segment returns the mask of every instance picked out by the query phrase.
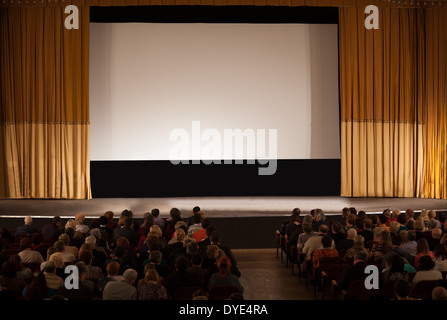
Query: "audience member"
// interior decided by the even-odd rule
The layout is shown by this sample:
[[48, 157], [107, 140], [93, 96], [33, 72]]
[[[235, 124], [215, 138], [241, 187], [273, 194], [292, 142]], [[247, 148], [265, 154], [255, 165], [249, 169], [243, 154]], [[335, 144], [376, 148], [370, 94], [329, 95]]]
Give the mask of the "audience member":
[[[77, 260], [78, 256], [79, 250], [76, 246], [70, 244], [70, 237], [68, 233], [62, 233], [58, 238], [58, 240], [60, 240], [64, 242], [64, 249], [66, 253], [71, 253]], [[70, 228], [69, 230], [74, 230]]]
[[56, 290], [52, 288], [48, 287], [45, 275], [39, 271], [30, 284], [25, 287], [22, 293], [23, 299], [28, 300], [41, 300], [48, 299], [55, 295], [56, 295]]
[[416, 270], [419, 270], [419, 266], [421, 257], [426, 256], [428, 256], [432, 259], [434, 259], [434, 255], [432, 251], [429, 248], [427, 240], [424, 238], [418, 240], [417, 243], [417, 253], [414, 259], [414, 268], [415, 266]]
[[415, 300], [414, 298], [410, 297], [411, 289], [411, 285], [409, 281], [404, 279], [398, 279], [394, 284], [394, 292], [397, 300]]
[[[87, 274], [87, 268], [84, 262], [77, 262], [75, 265], [78, 271], [78, 278], [77, 289], [75, 290], [68, 288], [65, 284], [60, 286], [57, 291], [57, 295], [58, 294], [64, 297], [68, 300], [78, 300], [76, 301], [85, 300], [91, 300], [96, 296], [91, 284], [86, 278]], [[70, 283], [73, 285], [75, 283]]]
[[340, 256], [344, 256], [348, 250], [354, 246], [354, 239], [357, 235], [357, 233], [356, 229], [352, 228], [348, 230], [346, 235], [346, 239], [342, 239], [337, 243], [336, 248], [340, 255]]
[[348, 264], [352, 265], [354, 262], [355, 257], [358, 251], [359, 252], [360, 251], [365, 253], [367, 257], [367, 261], [371, 255], [371, 253], [370, 249], [366, 248], [365, 248], [363, 236], [359, 235], [356, 235], [353, 240], [353, 246], [349, 249], [348, 249], [344, 255], [343, 260], [346, 264]]
[[414, 225], [416, 236], [416, 237], [415, 241], [417, 242], [420, 240], [418, 239], [424, 238], [424, 239], [426, 238], [425, 227], [424, 222], [420, 219], [416, 220], [416, 221]]
[[65, 265], [66, 264], [74, 264], [76, 261], [77, 260], [75, 256], [71, 253], [65, 251], [65, 244], [63, 240], [59, 240], [54, 243], [54, 247], [56, 250], [60, 255]]
[[32, 250], [31, 247], [32, 243], [32, 239], [30, 238], [24, 238], [20, 240], [20, 249], [22, 251], [18, 253], [19, 257], [20, 257], [22, 262], [25, 263], [42, 263], [44, 260], [41, 254], [37, 251]]
[[192, 237], [194, 233], [202, 229], [202, 215], [200, 211], [196, 213], [195, 213], [192, 218], [192, 224], [188, 227], [187, 232], [188, 236], [191, 237]]
[[358, 251], [354, 258], [353, 265], [348, 266], [344, 268], [339, 282], [339, 286], [341, 290], [347, 290], [352, 282], [356, 280], [362, 280], [366, 279], [365, 268], [367, 265], [367, 260], [368, 258], [366, 253], [362, 251]]
[[155, 208], [151, 210], [151, 213], [154, 218], [154, 222], [163, 230], [164, 230], [165, 224], [165, 220], [159, 217], [160, 212], [159, 209]]
[[312, 226], [312, 224], [308, 222], [303, 222], [302, 225], [303, 232], [299, 235], [297, 243], [297, 247], [298, 251], [302, 251], [303, 248], [308, 239], [314, 236], [316, 236], [319, 234], [318, 233], [313, 231]]
[[110, 261], [107, 265], [106, 270], [107, 276], [99, 279], [98, 282], [97, 287], [98, 291], [101, 295], [102, 297], [102, 293], [106, 284], [110, 281], [117, 281], [121, 280], [122, 277], [118, 275], [120, 265], [118, 262], [114, 261]]
[[206, 233], [207, 228], [210, 226], [210, 220], [206, 218], [202, 221], [202, 228], [199, 230], [193, 233], [192, 237], [195, 239], [198, 244], [200, 244], [201, 241], [205, 240], [207, 236]]
[[412, 284], [413, 288], [418, 282], [428, 280], [442, 280], [443, 278], [442, 274], [440, 271], [434, 270], [435, 264], [435, 263], [431, 257], [427, 255], [425, 255], [420, 258], [419, 262], [419, 266], [411, 284]]
[[364, 239], [364, 246], [367, 248], [371, 248], [373, 244], [374, 236], [372, 229], [373, 226], [372, 219], [368, 218], [365, 218], [363, 221], [363, 229], [357, 233], [357, 234], [362, 236]]
[[430, 232], [430, 236], [426, 238], [429, 246], [430, 251], [434, 251], [435, 248], [440, 242], [442, 234], [442, 229], [438, 227], [434, 227]]
[[432, 300], [447, 300], [447, 289], [441, 286], [437, 286], [439, 287], [435, 287], [432, 291]]
[[346, 224], [344, 228], [345, 232], [347, 233], [348, 230], [352, 228], [356, 229], [356, 224], [355, 226], [356, 220], [356, 215], [354, 214], [349, 214], [346, 220]]
[[338, 221], [334, 221], [331, 225], [330, 227], [331, 231], [331, 236], [334, 241], [336, 246], [337, 246], [339, 241], [341, 240], [345, 240], [347, 237], [346, 233], [344, 232], [342, 224]]
[[322, 248], [318, 249], [315, 250], [312, 255], [312, 260], [314, 268], [319, 268], [319, 261], [324, 257], [338, 257], [339, 255], [337, 250], [332, 246], [333, 242], [332, 236], [326, 235], [322, 237], [321, 236], [321, 240]]
[[187, 272], [193, 273], [197, 274], [198, 277], [202, 287], [205, 289], [207, 288], [208, 279], [209, 277], [209, 273], [207, 269], [202, 268], [203, 258], [201, 254], [199, 253], [195, 253], [191, 258], [191, 266], [187, 268]]
[[157, 271], [153, 268], [149, 268], [145, 273], [144, 278], [140, 279], [137, 284], [138, 300], [167, 300], [168, 296], [166, 288], [160, 283], [160, 278]]
[[392, 245], [393, 245], [392, 249], [385, 253], [382, 260], [381, 267], [384, 268], [386, 259], [390, 256], [397, 255], [405, 259], [407, 263], [411, 263], [412, 259], [411, 255], [406, 251], [402, 249], [402, 240], [401, 236], [396, 234], [392, 238]]
[[184, 256], [180, 256], [175, 262], [175, 271], [168, 275], [165, 280], [165, 286], [167, 290], [169, 295], [171, 298], [175, 297], [175, 292], [177, 288], [188, 286], [200, 286], [200, 281], [196, 273], [190, 273], [186, 271], [188, 267], [189, 263], [188, 259]]
[[129, 240], [129, 241], [135, 248], [138, 244], [138, 240], [139, 240], [138, 234], [134, 229], [134, 219], [130, 217], [126, 217], [122, 226], [113, 230], [113, 234], [112, 238], [115, 243], [119, 238], [123, 237]]
[[390, 231], [389, 229], [389, 225], [387, 225], [388, 217], [384, 214], [383, 214], [378, 217], [379, 221], [378, 226], [379, 227], [388, 232]]
[[27, 284], [24, 279], [17, 276], [18, 266], [15, 262], [11, 261], [7, 261], [3, 264], [0, 279], [0, 287], [4, 288], [7, 293], [6, 295], [11, 298], [15, 300], [22, 296], [22, 292]]
[[85, 224], [85, 216], [83, 213], [79, 213], [75, 215], [75, 231], [79, 232], [85, 235], [86, 234], [88, 233], [90, 229], [88, 225]]
[[443, 272], [447, 272], [447, 251], [446, 246], [442, 244], [438, 244], [435, 248], [434, 253], [434, 259], [435, 265], [434, 270], [440, 271]]
[[57, 269], [56, 268], [56, 264], [53, 260], [44, 262], [43, 273], [46, 279], [47, 285], [50, 288], [57, 290], [60, 286], [64, 284], [64, 280], [56, 274]]
[[403, 242], [401, 249], [405, 251], [412, 257], [416, 256], [417, 252], [416, 234], [414, 230], [410, 230], [406, 231], [402, 231], [400, 234], [401, 237]]
[[51, 223], [48, 223], [43, 226], [41, 230], [41, 233], [44, 239], [57, 239], [62, 233], [61, 221], [61, 217], [59, 216], [54, 216]]
[[385, 268], [383, 269], [381, 274], [383, 283], [390, 281], [401, 279], [409, 280], [409, 275], [405, 268], [405, 261], [401, 256], [397, 255], [390, 255], [385, 258]]
[[[321, 224], [318, 231], [318, 235], [310, 238], [307, 240], [302, 250], [303, 253], [310, 259], [313, 252], [321, 247], [321, 238], [328, 233], [328, 226], [324, 224]], [[331, 246], [335, 248], [335, 244], [333, 240], [332, 239], [332, 244]]]
[[392, 250], [393, 246], [390, 232], [384, 230], [379, 234], [379, 238], [378, 242], [374, 243], [373, 247], [371, 250], [374, 261], [374, 264], [379, 265], [382, 263], [384, 255], [391, 250]]
[[432, 221], [435, 223], [435, 227], [438, 228], [442, 228], [442, 226], [439, 220], [436, 219], [437, 215], [436, 211], [434, 210], [429, 210], [427, 215], [428, 217], [428, 219], [424, 222], [427, 228], [431, 220]]
[[217, 267], [219, 268], [219, 272], [211, 275], [208, 284], [208, 290], [211, 291], [214, 287], [229, 286], [234, 286], [238, 288], [240, 293], [244, 293], [244, 287], [240, 284], [238, 276], [231, 273], [231, 261], [228, 257], [224, 256], [218, 260]]
[[34, 233], [38, 232], [38, 229], [32, 226], [33, 220], [31, 216], [28, 216], [24, 218], [24, 225], [18, 226], [16, 229], [14, 236], [17, 237], [24, 234]]
[[129, 268], [123, 274], [121, 280], [117, 281], [109, 281], [105, 286], [102, 293], [103, 300], [137, 300], [138, 296], [137, 291], [135, 284], [138, 278], [138, 274], [136, 270]]

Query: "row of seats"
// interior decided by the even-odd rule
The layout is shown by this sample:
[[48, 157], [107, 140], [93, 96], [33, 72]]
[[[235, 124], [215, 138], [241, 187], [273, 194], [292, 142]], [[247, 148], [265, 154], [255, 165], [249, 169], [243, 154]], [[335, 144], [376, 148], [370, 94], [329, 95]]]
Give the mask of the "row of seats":
[[[321, 291], [321, 299], [324, 300], [328, 294], [332, 300], [369, 300], [376, 299], [387, 300], [396, 299], [394, 292], [394, 288], [395, 280], [390, 280], [380, 284], [379, 289], [366, 289], [364, 281], [360, 280], [353, 281], [349, 286], [348, 290], [341, 290], [338, 286], [344, 270], [348, 266], [343, 260], [344, 252], [339, 251], [339, 256], [335, 257], [324, 257], [319, 260], [319, 266], [317, 267], [313, 264], [312, 259], [308, 257], [297, 249], [296, 245], [291, 243], [281, 234], [279, 230], [275, 230], [276, 255], [287, 268], [291, 267], [292, 276], [298, 275], [298, 280], [304, 280], [306, 290], [310, 290], [310, 285], [313, 284], [313, 297], [317, 299], [317, 291]], [[435, 287], [441, 286], [447, 288], [447, 272], [441, 272], [443, 276], [443, 280], [423, 281], [418, 282], [411, 290], [410, 297], [416, 299], [431, 300], [431, 293]], [[409, 274], [409, 281], [411, 282], [415, 276], [415, 272]], [[380, 272], [381, 260], [375, 262]]]

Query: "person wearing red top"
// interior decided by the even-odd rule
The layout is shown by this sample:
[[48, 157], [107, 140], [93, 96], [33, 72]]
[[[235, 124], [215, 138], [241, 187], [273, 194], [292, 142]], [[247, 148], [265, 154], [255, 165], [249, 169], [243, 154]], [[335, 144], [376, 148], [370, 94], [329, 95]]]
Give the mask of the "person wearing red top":
[[320, 259], [324, 257], [335, 257], [339, 256], [338, 251], [334, 248], [332, 246], [333, 241], [331, 237], [332, 236], [326, 235], [321, 238], [322, 248], [318, 249], [314, 251], [312, 257], [314, 268], [318, 268]]

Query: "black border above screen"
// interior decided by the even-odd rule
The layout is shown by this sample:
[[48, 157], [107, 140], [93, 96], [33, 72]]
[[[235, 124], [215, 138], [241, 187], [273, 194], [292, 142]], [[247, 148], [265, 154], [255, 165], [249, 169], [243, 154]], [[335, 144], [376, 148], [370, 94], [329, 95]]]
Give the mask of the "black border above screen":
[[131, 22], [152, 23], [299, 23], [338, 24], [338, 7], [306, 7], [262, 6], [181, 6], [173, 5], [171, 6], [113, 6], [107, 7], [97, 6], [90, 7], [90, 22], [103, 23], [127, 23]]

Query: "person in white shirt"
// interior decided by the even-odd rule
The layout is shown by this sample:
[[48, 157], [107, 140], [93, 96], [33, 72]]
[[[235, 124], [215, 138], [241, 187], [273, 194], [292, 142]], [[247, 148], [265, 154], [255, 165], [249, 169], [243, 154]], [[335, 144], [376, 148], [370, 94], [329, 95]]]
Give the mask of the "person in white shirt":
[[22, 262], [25, 263], [42, 263], [44, 260], [41, 254], [37, 251], [32, 250], [31, 247], [32, 242], [31, 238], [22, 238], [20, 242], [20, 248], [22, 251], [18, 253], [19, 257], [20, 257]]

